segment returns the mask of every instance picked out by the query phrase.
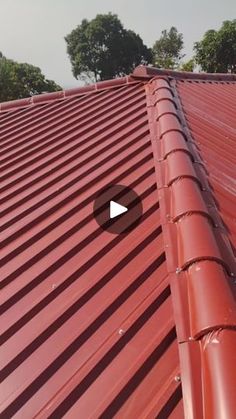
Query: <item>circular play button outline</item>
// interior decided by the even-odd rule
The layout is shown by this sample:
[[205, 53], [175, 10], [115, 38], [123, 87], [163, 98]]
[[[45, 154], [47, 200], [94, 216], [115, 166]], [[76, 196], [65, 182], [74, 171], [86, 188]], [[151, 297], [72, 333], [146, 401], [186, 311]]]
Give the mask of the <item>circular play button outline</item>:
[[[115, 234], [124, 234], [128, 233], [136, 227], [141, 219], [143, 210], [141, 199], [135, 191], [129, 187], [118, 184], [116, 185], [111, 184], [100, 190], [95, 199], [93, 210], [94, 216], [99, 226], [106, 231]], [[115, 206], [117, 204], [116, 213], [114, 213], [114, 217], [111, 217], [111, 205]]]

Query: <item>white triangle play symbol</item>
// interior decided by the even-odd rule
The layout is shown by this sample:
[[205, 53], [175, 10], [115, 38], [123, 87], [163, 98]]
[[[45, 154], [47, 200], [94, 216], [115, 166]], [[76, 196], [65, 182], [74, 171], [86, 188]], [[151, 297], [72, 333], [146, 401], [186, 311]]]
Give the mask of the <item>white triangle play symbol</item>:
[[114, 218], [128, 211], [128, 208], [114, 201], [110, 201], [110, 218]]

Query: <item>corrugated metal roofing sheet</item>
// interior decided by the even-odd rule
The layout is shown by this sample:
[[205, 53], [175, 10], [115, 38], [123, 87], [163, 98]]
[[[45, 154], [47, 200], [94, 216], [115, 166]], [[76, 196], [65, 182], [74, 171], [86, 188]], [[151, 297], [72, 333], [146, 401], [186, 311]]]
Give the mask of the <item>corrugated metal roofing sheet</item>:
[[[236, 403], [233, 390], [236, 386], [236, 375], [232, 369], [235, 362], [236, 311], [235, 298], [235, 260], [233, 252], [235, 232], [233, 201], [235, 197], [235, 169], [232, 150], [235, 143], [235, 75], [214, 75], [171, 72], [141, 66], [129, 77], [90, 86], [83, 91], [61, 92], [1, 105], [3, 182], [1, 199], [3, 222], [3, 363], [4, 395], [3, 407], [5, 415], [48, 417], [68, 416], [93, 417], [184, 417], [179, 377], [181, 372], [185, 418], [234, 418]], [[120, 183], [133, 188], [142, 198], [144, 210], [142, 221], [128, 236], [113, 236], [99, 228], [92, 215], [93, 202], [97, 192], [109, 183]], [[221, 161], [215, 157], [221, 152]]]
[[[1, 192], [2, 266], [1, 377], [3, 381], [1, 395], [2, 417], [59, 417], [65, 414], [69, 417], [160, 417], [183, 417], [181, 386], [174, 378], [179, 372], [179, 360], [169, 281], [166, 266], [152, 149], [149, 134], [144, 83], [136, 82], [70, 97], [13, 109], [1, 113], [1, 155], [2, 175]], [[93, 202], [98, 190], [111, 183], [121, 183], [134, 189], [142, 199], [144, 211], [140, 225], [126, 236], [107, 233], [98, 226], [93, 216]]]
[[236, 140], [236, 82], [216, 82], [206, 83], [178, 81], [178, 90], [181, 100], [187, 121], [193, 137], [196, 141], [198, 148], [208, 172], [208, 179], [219, 212], [227, 228], [233, 249], [236, 256], [236, 216], [235, 212], [236, 164], [235, 144]]

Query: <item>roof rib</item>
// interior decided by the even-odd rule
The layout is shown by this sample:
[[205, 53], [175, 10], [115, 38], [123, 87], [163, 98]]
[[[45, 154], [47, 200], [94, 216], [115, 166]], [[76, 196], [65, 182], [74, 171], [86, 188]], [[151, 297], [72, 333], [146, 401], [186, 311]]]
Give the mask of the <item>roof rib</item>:
[[[171, 284], [181, 363], [184, 404], [186, 417], [190, 418], [209, 417], [220, 418], [224, 417], [233, 418], [235, 413], [235, 397], [233, 393], [236, 377], [230, 374], [230, 362], [234, 364], [233, 356], [236, 340], [236, 309], [232, 286], [232, 277], [235, 277], [235, 262], [231, 246], [218, 215], [207, 179], [206, 170], [197, 149], [196, 144], [189, 131], [175, 85], [176, 81], [164, 76], [157, 76], [146, 85], [148, 111], [151, 139], [156, 161], [156, 171], [160, 202], [161, 218], [167, 258], [168, 271], [171, 278]], [[219, 372], [221, 383], [217, 379]], [[222, 412], [227, 412], [225, 417]]]

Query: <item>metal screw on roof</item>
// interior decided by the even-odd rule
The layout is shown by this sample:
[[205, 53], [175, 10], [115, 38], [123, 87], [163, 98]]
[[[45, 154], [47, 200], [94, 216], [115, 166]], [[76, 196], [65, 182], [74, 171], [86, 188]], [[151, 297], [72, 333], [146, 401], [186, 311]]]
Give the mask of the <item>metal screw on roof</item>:
[[125, 330], [124, 329], [120, 329], [118, 333], [120, 334], [118, 335], [122, 335], [121, 336], [125, 334]]
[[174, 377], [174, 378], [176, 382], [181, 382], [181, 376], [179, 374]]

